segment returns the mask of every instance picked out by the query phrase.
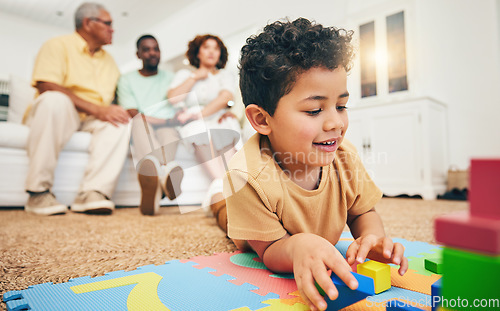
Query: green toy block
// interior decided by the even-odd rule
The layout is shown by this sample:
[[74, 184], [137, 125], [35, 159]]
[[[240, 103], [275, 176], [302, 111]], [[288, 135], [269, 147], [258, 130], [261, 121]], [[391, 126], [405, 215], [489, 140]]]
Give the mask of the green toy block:
[[[494, 256], [444, 247], [442, 255], [443, 272], [441, 293], [442, 297], [441, 306], [448, 309], [459, 310], [500, 310], [500, 297], [499, 293], [500, 283], [500, 256]], [[475, 306], [482, 303], [490, 304], [486, 308], [483, 306]]]
[[442, 274], [442, 259], [440, 258], [426, 258], [424, 262], [425, 268], [426, 269], [436, 274]]
[[375, 286], [375, 293], [378, 294], [390, 288], [391, 288], [391, 282], [390, 267], [389, 265], [372, 260], [369, 260], [357, 266], [357, 273], [366, 276], [373, 278]]

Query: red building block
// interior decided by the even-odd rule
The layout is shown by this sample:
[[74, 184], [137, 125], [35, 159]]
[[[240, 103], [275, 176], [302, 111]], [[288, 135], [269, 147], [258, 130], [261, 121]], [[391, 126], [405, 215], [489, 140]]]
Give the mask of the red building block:
[[476, 216], [500, 220], [500, 159], [471, 159], [469, 192], [470, 212], [472, 216]]
[[494, 255], [500, 255], [500, 220], [470, 216], [467, 211], [453, 214], [441, 216], [435, 220], [435, 237], [438, 242], [450, 246], [475, 251], [487, 253]]

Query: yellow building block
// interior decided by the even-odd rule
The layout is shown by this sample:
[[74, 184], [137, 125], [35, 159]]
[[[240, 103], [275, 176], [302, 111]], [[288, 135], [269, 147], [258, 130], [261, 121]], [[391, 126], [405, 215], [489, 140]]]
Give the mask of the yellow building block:
[[357, 273], [366, 276], [373, 278], [375, 286], [375, 293], [378, 294], [390, 288], [391, 288], [391, 277], [390, 266], [387, 264], [381, 263], [373, 260], [369, 260], [357, 266]]

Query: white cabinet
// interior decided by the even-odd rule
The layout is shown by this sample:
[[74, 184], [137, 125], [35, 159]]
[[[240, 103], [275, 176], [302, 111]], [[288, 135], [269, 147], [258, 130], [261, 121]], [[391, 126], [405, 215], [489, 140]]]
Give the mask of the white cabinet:
[[445, 192], [446, 176], [448, 167], [446, 109], [445, 105], [427, 97], [362, 107], [352, 107], [349, 111], [349, 127], [346, 136], [357, 148], [364, 164], [374, 181], [386, 195], [393, 196], [402, 194], [413, 195], [420, 195], [425, 199], [435, 199], [437, 195]]

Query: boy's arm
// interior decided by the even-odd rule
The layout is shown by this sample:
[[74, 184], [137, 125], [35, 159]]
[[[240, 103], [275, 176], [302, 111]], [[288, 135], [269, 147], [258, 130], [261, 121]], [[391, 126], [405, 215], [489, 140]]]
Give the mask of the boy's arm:
[[351, 266], [354, 262], [363, 263], [367, 257], [380, 262], [391, 263], [400, 265], [399, 272], [402, 276], [408, 270], [408, 262], [404, 255], [404, 246], [399, 243], [394, 243], [390, 238], [386, 237], [381, 219], [378, 213], [373, 208], [368, 211], [360, 215], [349, 215], [347, 221], [348, 226], [349, 226], [355, 240], [349, 247], [346, 254], [347, 261]]
[[360, 215], [348, 215], [347, 223], [349, 227], [354, 238], [356, 239], [363, 235], [372, 234], [378, 237], [385, 237], [385, 233], [381, 219], [378, 213], [373, 208], [368, 211]]
[[345, 260], [335, 247], [327, 240], [319, 236], [308, 233], [300, 233], [291, 236], [287, 234], [282, 238], [278, 240], [269, 242], [261, 241], [247, 241], [250, 245], [258, 254], [268, 269], [277, 272], [293, 272], [300, 293], [302, 297], [309, 306], [324, 310], [327, 306], [325, 301], [316, 288], [315, 281], [323, 289], [332, 300], [337, 298], [338, 292], [331, 280], [328, 269], [332, 270], [339, 277], [352, 289], [356, 289], [358, 285], [357, 281], [351, 273], [351, 269]]

